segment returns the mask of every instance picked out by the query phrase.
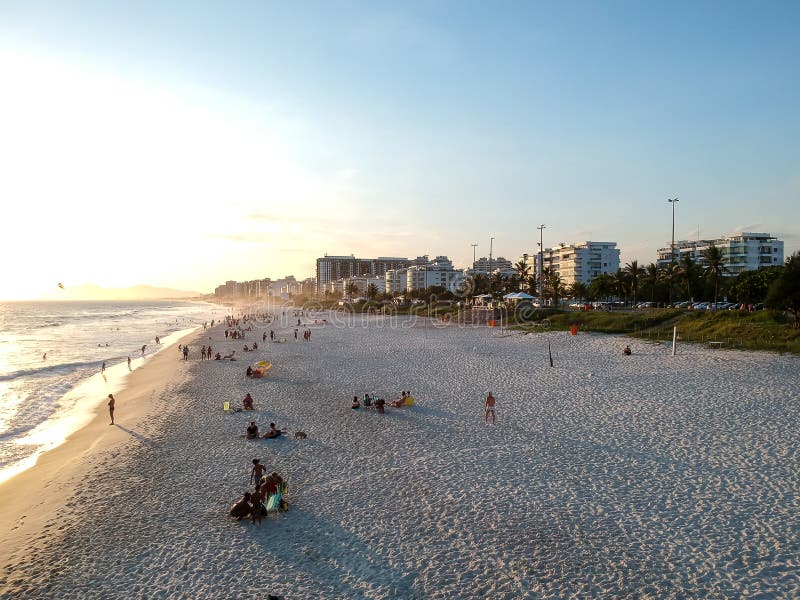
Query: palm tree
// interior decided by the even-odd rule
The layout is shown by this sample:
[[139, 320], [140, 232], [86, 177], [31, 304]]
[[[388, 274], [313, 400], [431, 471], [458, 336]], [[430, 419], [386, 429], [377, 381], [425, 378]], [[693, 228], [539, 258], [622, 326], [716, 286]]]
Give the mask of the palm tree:
[[724, 257], [722, 251], [712, 243], [703, 253], [707, 265], [706, 270], [706, 274], [712, 277], [714, 284], [714, 304], [716, 305], [717, 301], [719, 277], [726, 272], [726, 268], [723, 263]]
[[353, 281], [346, 286], [346, 291], [349, 297], [352, 298], [354, 297], [359, 293], [359, 289], [357, 285]]
[[681, 258], [678, 269], [679, 273], [685, 281], [687, 288], [687, 300], [693, 300], [692, 290], [692, 286], [695, 281], [697, 281], [698, 275], [698, 266], [691, 256], [687, 254]]
[[528, 278], [530, 271], [530, 266], [520, 259], [514, 266], [522, 286], [524, 286]]
[[580, 281], [575, 281], [572, 285], [569, 292], [570, 296], [575, 299], [579, 300], [583, 300], [587, 295], [587, 285]]
[[369, 283], [366, 289], [366, 295], [369, 300], [374, 300], [375, 298], [378, 294], [378, 290], [377, 286], [373, 283]]
[[644, 274], [644, 269], [638, 265], [638, 260], [633, 260], [625, 266], [624, 271], [631, 290], [633, 295], [633, 304], [635, 305], [637, 301], [637, 296], [639, 280]]
[[673, 294], [675, 286], [679, 276], [679, 270], [677, 264], [673, 262], [666, 264], [661, 273], [661, 280], [667, 284], [668, 288], [670, 305], [672, 303], [674, 298]]
[[645, 267], [642, 279], [643, 284], [650, 286], [651, 296], [651, 302], [653, 302], [656, 287], [661, 277], [661, 271], [656, 263], [650, 263]]
[[616, 294], [624, 300], [625, 304], [627, 304], [628, 281], [626, 273], [621, 269], [617, 269], [616, 273], [612, 274], [611, 276]]

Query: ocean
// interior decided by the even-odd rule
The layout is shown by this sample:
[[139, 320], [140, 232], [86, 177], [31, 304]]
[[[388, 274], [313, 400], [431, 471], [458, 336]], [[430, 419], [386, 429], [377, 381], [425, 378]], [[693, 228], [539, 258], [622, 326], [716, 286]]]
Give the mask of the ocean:
[[[88, 422], [99, 404], [104, 404], [105, 394], [98, 395], [98, 384], [124, 385], [124, 377], [129, 372], [127, 360], [131, 356], [131, 370], [141, 366], [148, 356], [167, 347], [185, 334], [213, 319], [219, 320], [227, 313], [224, 307], [208, 303], [164, 300], [145, 301], [0, 302], [0, 482], [34, 464], [39, 454], [63, 442], [70, 433]], [[103, 361], [108, 368], [101, 374]], [[156, 345], [155, 336], [162, 339]]]

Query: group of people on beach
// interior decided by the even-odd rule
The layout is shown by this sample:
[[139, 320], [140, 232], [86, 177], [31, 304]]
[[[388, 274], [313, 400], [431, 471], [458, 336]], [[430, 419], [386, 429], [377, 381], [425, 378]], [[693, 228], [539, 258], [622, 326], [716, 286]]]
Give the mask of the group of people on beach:
[[[353, 397], [351, 407], [354, 410], [359, 409], [363, 406], [365, 408], [375, 408], [380, 413], [384, 413], [387, 402], [381, 398], [374, 392], [371, 394], [365, 393], [361, 401], [357, 395]], [[414, 399], [410, 391], [402, 391], [400, 397], [388, 403], [391, 407], [399, 408], [403, 406], [414, 406]]]
[[245, 438], [248, 439], [270, 439], [279, 437], [285, 433], [285, 430], [278, 429], [274, 422], [269, 423], [270, 430], [263, 434], [259, 434], [259, 429], [255, 421], [251, 421], [246, 429]]
[[[253, 492], [245, 492], [241, 499], [230, 508], [230, 516], [236, 518], [238, 522], [249, 517], [254, 524], [267, 515], [267, 508], [265, 504], [270, 497], [279, 492], [284, 483], [284, 479], [274, 471], [270, 474], [266, 474], [267, 469], [258, 458], [254, 458], [249, 482], [256, 487]], [[282, 498], [278, 508], [286, 510], [286, 501]]]
[[211, 345], [207, 345], [209, 346], [202, 346], [201, 351], [201, 359], [204, 360], [211, 360], [213, 356], [212, 352], [212, 348]]

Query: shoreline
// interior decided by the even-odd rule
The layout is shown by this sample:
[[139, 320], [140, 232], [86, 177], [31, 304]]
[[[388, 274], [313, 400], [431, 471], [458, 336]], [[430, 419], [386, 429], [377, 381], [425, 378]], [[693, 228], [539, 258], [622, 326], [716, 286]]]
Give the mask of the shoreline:
[[[72, 496], [77, 484], [91, 468], [96, 457], [121, 445], [135, 435], [126, 427], [139, 421], [154, 408], [157, 392], [175, 381], [177, 375], [184, 382], [188, 376], [188, 369], [175, 369], [176, 357], [167, 351], [178, 343], [193, 343], [204, 331], [201, 326], [188, 333], [183, 330], [166, 337], [181, 335], [147, 358], [146, 363], [120, 377], [120, 388], [113, 392], [117, 401], [115, 414], [116, 426], [110, 428], [104, 400], [106, 395], [92, 408], [93, 414], [84, 425], [69, 433], [63, 443], [38, 455], [35, 464], [18, 472], [0, 483], [0, 555], [0, 576], [7, 576], [5, 570], [16, 554], [28, 552], [39, 545], [52, 542], [55, 532], [41, 535], [48, 524], [53, 522], [65, 502]], [[124, 362], [110, 368], [125, 367]], [[88, 381], [81, 384], [91, 386], [95, 383]]]

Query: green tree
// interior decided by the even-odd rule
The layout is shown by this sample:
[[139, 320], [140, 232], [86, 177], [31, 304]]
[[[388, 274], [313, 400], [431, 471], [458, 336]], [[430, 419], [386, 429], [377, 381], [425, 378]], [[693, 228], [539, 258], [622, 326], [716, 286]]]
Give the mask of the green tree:
[[650, 291], [650, 301], [653, 302], [655, 297], [655, 293], [661, 278], [661, 271], [656, 263], [650, 263], [644, 269], [644, 273], [642, 277], [642, 283], [644, 287]]
[[530, 272], [530, 266], [521, 260], [514, 264], [514, 268], [516, 271], [519, 278], [520, 286], [524, 290], [525, 284], [528, 280]]
[[359, 292], [359, 288], [353, 281], [346, 286], [346, 292], [348, 297], [353, 298], [357, 296]]
[[767, 297], [767, 306], [781, 310], [787, 310], [795, 317], [792, 324], [793, 328], [800, 328], [800, 252], [797, 252], [788, 258], [782, 271], [775, 281], [771, 284]]
[[634, 306], [637, 302], [637, 296], [640, 280], [644, 274], [644, 269], [638, 265], [638, 260], [634, 260], [626, 264], [624, 271], [630, 289], [632, 293]]
[[765, 302], [770, 285], [781, 275], [785, 266], [780, 266], [772, 266], [752, 271], [745, 271], [739, 274], [731, 284], [729, 288], [729, 295], [735, 302], [747, 304]]
[[569, 296], [573, 298], [578, 300], [582, 300], [586, 298], [588, 290], [586, 284], [580, 281], [575, 281], [570, 287], [569, 292]]
[[714, 303], [717, 303], [719, 284], [719, 279], [726, 271], [724, 264], [724, 257], [722, 251], [712, 243], [703, 253], [707, 265], [706, 270], [706, 274], [710, 277], [713, 282], [714, 288]]
[[670, 262], [663, 267], [661, 279], [667, 287], [669, 303], [672, 303], [674, 299], [674, 292], [680, 277], [679, 269], [676, 263]]
[[379, 292], [377, 286], [373, 283], [369, 283], [366, 289], [366, 295], [369, 300], [374, 300]]
[[623, 299], [623, 300], [627, 305], [627, 300], [629, 285], [627, 274], [621, 269], [617, 269], [616, 273], [611, 275], [611, 280], [613, 284], [614, 294]]
[[687, 296], [686, 299], [691, 301], [694, 297], [692, 291], [697, 289], [696, 286], [699, 282], [700, 278], [700, 266], [693, 260], [691, 256], [687, 254], [681, 258], [678, 268], [679, 275], [686, 287]]
[[594, 301], [608, 299], [614, 292], [614, 283], [611, 275], [604, 273], [592, 279], [587, 287], [587, 298]]

